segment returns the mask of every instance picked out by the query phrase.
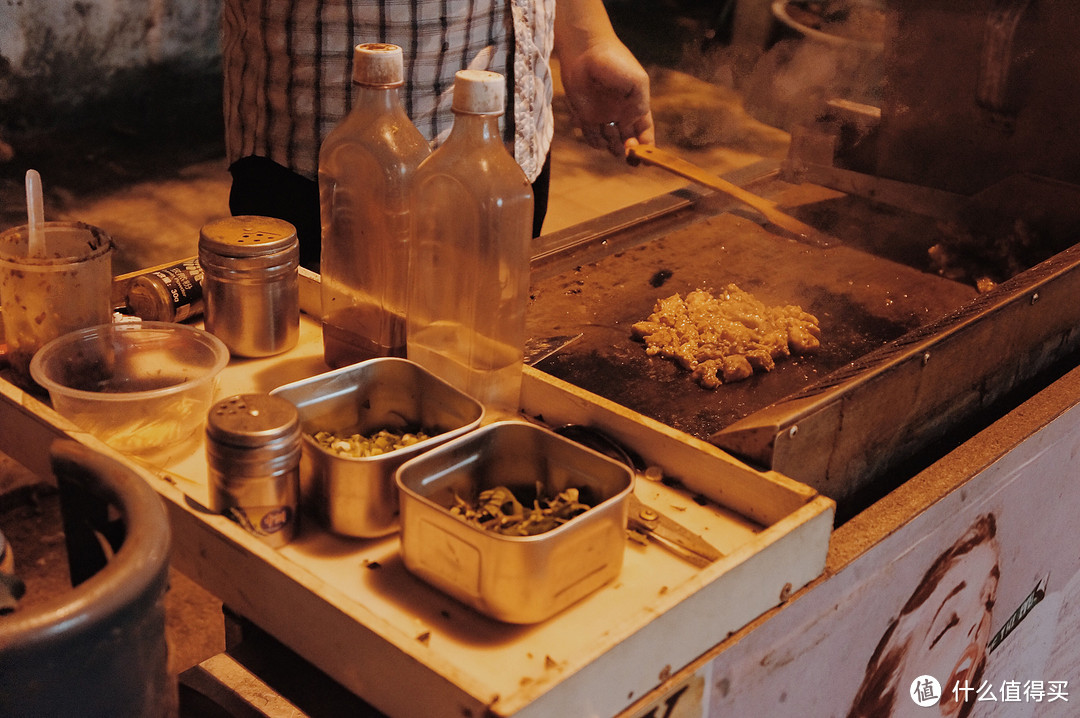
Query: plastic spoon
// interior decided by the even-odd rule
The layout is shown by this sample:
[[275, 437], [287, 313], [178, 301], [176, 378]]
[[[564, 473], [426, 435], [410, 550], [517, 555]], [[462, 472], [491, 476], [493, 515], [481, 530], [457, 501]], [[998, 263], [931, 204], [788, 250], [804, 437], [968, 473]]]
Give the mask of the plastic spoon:
[[25, 180], [28, 221], [28, 257], [42, 257], [45, 253], [45, 243], [43, 227], [43, 203], [41, 181], [38, 171], [31, 169], [26, 172]]

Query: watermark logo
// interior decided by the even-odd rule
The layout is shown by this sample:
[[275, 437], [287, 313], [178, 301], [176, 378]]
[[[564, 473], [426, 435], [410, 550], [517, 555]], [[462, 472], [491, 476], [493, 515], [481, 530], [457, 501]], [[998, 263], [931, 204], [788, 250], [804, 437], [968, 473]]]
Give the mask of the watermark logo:
[[[969, 702], [1038, 703], [1069, 702], [1070, 698], [1069, 694], [1068, 681], [1052, 680], [1006, 680], [995, 686], [991, 682], [984, 680], [977, 686], [965, 680], [947, 688], [951, 693], [951, 700], [959, 704], [964, 704]], [[944, 698], [940, 682], [930, 675], [921, 675], [911, 683], [909, 694], [912, 700], [917, 706], [925, 708], [935, 706]]]
[[923, 675], [916, 678], [912, 683], [910, 689], [910, 695], [915, 704], [921, 707], [929, 707], [938, 704], [942, 697], [941, 686], [938, 680], [932, 676], [927, 675]]

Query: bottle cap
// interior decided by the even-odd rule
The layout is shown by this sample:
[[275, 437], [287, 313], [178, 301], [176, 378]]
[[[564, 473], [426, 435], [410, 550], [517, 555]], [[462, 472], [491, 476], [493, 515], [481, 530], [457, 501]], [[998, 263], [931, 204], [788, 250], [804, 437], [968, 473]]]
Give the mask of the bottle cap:
[[495, 72], [476, 70], [461, 70], [456, 73], [452, 109], [455, 111], [472, 114], [502, 114], [505, 109], [506, 85], [504, 76]]
[[402, 49], [396, 45], [384, 43], [366, 43], [355, 45], [354, 50], [352, 81], [356, 84], [377, 87], [400, 87], [404, 81]]

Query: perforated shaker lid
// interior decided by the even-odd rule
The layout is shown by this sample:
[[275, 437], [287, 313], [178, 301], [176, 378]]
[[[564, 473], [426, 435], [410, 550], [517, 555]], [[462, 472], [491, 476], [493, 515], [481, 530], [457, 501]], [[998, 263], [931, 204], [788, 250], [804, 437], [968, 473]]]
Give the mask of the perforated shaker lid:
[[252, 393], [232, 396], [217, 402], [208, 413], [206, 431], [208, 439], [214, 444], [237, 447], [266, 448], [291, 444], [299, 441], [301, 433], [298, 410], [291, 402], [273, 395]]
[[404, 80], [402, 49], [396, 45], [384, 43], [366, 43], [355, 45], [354, 50], [352, 81], [357, 84], [376, 87], [394, 87], [402, 85]]
[[199, 241], [200, 255], [205, 252], [228, 257], [249, 257], [274, 254], [292, 249], [297, 243], [296, 229], [290, 222], [274, 218], [248, 215], [239, 215], [210, 221], [201, 228]]
[[460, 70], [455, 75], [455, 80], [452, 110], [472, 114], [501, 114], [505, 111], [506, 83], [504, 76], [495, 72], [476, 70]]

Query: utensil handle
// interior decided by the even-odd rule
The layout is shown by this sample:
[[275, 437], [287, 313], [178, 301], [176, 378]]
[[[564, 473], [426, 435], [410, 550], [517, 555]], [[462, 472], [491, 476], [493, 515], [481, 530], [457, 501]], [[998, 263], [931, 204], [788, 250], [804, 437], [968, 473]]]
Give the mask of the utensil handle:
[[25, 185], [28, 221], [28, 257], [41, 257], [45, 255], [43, 222], [44, 224], [43, 194], [40, 175], [37, 170], [28, 169], [25, 176]]
[[819, 240], [820, 231], [779, 210], [774, 202], [746, 190], [696, 165], [660, 149], [654, 145], [638, 145], [628, 148], [628, 160], [632, 165], [641, 162], [658, 167], [727, 195], [758, 211], [770, 222], [787, 231], [809, 240]]

